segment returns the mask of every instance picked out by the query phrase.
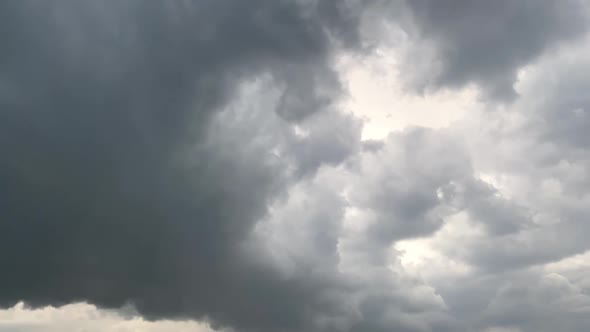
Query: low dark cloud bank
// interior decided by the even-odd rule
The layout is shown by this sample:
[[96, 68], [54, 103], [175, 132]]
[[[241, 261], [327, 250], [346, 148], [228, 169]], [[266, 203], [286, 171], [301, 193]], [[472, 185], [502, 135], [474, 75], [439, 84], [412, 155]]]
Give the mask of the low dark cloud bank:
[[[285, 99], [296, 99], [298, 107], [282, 108], [280, 115], [292, 122], [316, 111], [325, 100], [314, 100], [312, 91], [322, 88], [338, 89], [338, 83], [327, 63], [334, 42], [346, 47], [354, 45], [357, 13], [341, 1], [259, 1], [131, 1], [107, 3], [91, 1], [8, 1], [1, 3], [0, 36], [3, 51], [0, 57], [1, 87], [0, 138], [0, 263], [2, 267], [0, 303], [5, 306], [24, 300], [33, 305], [57, 304], [83, 300], [113, 308], [131, 301], [146, 317], [208, 317], [220, 323], [258, 331], [295, 330], [303, 328], [307, 295], [313, 286], [294, 282], [285, 285], [269, 271], [261, 270], [237, 257], [236, 247], [264, 211], [269, 200], [284, 186], [276, 168], [268, 164], [264, 155], [240, 156], [240, 151], [212, 142], [206, 137], [209, 118], [230, 100], [238, 83], [259, 72], [270, 72], [277, 81], [287, 86]], [[301, 73], [322, 74], [322, 81]], [[242, 137], [245, 150], [251, 137]], [[192, 162], [184, 162], [188, 153]]]

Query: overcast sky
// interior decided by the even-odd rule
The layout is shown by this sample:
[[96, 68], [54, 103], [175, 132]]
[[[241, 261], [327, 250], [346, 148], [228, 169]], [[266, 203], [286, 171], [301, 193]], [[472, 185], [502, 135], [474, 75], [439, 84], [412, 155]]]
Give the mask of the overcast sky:
[[0, 4], [0, 332], [80, 331], [313, 332], [590, 332], [590, 48], [590, 2], [586, 0], [174, 0], [166, 1], [6, 0]]

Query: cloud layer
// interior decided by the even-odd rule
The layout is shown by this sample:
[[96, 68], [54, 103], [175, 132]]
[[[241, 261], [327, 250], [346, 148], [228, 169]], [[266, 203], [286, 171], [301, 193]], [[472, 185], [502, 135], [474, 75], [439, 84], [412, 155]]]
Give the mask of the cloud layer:
[[[36, 331], [29, 314], [76, 312], [101, 316], [92, 327], [81, 321], [46, 320], [42, 328], [114, 328], [147, 330], [197, 328], [202, 320], [215, 329], [242, 331], [361, 331], [456, 332], [460, 331], [587, 331], [590, 288], [587, 278], [588, 168], [589, 82], [583, 69], [590, 68], [587, 33], [588, 7], [584, 1], [407, 1], [257, 0], [248, 2], [224, 0], [150, 2], [135, 0], [112, 4], [66, 0], [45, 3], [23, 0], [0, 3], [0, 41], [5, 51], [0, 56], [0, 307], [0, 330]], [[385, 50], [396, 50], [394, 65], [400, 83], [426, 88], [421, 96], [474, 86], [482, 98], [458, 120], [437, 128], [397, 127], [384, 140], [362, 141], [363, 110], [347, 110], [348, 76], [338, 64], [340, 58], [368, 61]]]

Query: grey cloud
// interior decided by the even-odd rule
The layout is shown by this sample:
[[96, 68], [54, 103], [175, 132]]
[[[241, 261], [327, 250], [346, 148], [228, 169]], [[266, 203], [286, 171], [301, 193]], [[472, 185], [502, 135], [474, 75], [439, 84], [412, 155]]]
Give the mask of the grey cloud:
[[[443, 259], [464, 264], [467, 272], [455, 279], [438, 280], [433, 284], [453, 319], [447, 326], [451, 331], [485, 331], [489, 328], [513, 328], [517, 331], [587, 331], [588, 288], [561, 274], [546, 274], [546, 264], [588, 251], [588, 169], [587, 136], [588, 82], [584, 69], [588, 66], [587, 39], [578, 46], [562, 47], [561, 42], [581, 36], [587, 23], [586, 13], [581, 9], [566, 20], [560, 17], [564, 11], [575, 11], [581, 3], [526, 3], [528, 9], [524, 11], [525, 2], [490, 4], [472, 2], [446, 14], [457, 19], [437, 23], [422, 31], [435, 45], [436, 54], [443, 65], [443, 74], [435, 86], [462, 86], [469, 83], [478, 83], [490, 94], [504, 99], [514, 93], [515, 73], [521, 66], [535, 62], [518, 82], [517, 89], [521, 96], [503, 110], [468, 115], [469, 120], [439, 131], [419, 130], [393, 134], [384, 142], [369, 142], [362, 150], [361, 175], [351, 190], [351, 204], [362, 212], [355, 221], [362, 224], [360, 239], [341, 244], [341, 248], [368, 253], [364, 270], [366, 274], [390, 259], [392, 242], [415, 237], [427, 237], [443, 227], [444, 217], [460, 212], [469, 229], [444, 229], [431, 240], [436, 242], [448, 232], [459, 232], [446, 243], [434, 243], [430, 250], [440, 250]], [[518, 30], [519, 22], [502, 11], [519, 13], [516, 17], [537, 22], [523, 23], [531, 27], [544, 21], [541, 31], [526, 30], [532, 40], [521, 42], [508, 33], [491, 31], [487, 41], [465, 39], [477, 36], [481, 32], [478, 28], [451, 30], [470, 22], [493, 26], [497, 20], [499, 31]], [[499, 183], [492, 185], [481, 180], [479, 172], [498, 176]], [[469, 133], [462, 138], [450, 139], [446, 135], [463, 131], [463, 126], [470, 126]], [[416, 21], [425, 18], [419, 1], [415, 6]], [[496, 39], [502, 50], [491, 49], [489, 38]], [[494, 55], [500, 61], [492, 62], [490, 57], [477, 57], [478, 52]], [[450, 2], [430, 3], [436, 9]], [[457, 53], [445, 49], [459, 45]], [[560, 6], [556, 12], [548, 10], [554, 6]], [[376, 319], [376, 329], [383, 320]]]
[[315, 114], [306, 119], [297, 126], [297, 132], [290, 138], [286, 148], [295, 158], [295, 163], [298, 169], [297, 172], [302, 175], [308, 175], [322, 165], [334, 166], [343, 163], [350, 156], [355, 154], [360, 150], [362, 122], [350, 114], [343, 114], [338, 111], [327, 111]]
[[[510, 108], [510, 114], [502, 113], [490, 116], [492, 122], [503, 118], [503, 124], [488, 132], [470, 133], [477, 143], [473, 148], [475, 159], [481, 160], [486, 170], [506, 177], [509, 181], [508, 186], [514, 186], [512, 197], [507, 199], [486, 195], [483, 200], [477, 198], [467, 210], [474, 219], [482, 221], [496, 215], [501, 227], [481, 238], [465, 240], [463, 247], [471, 264], [496, 273], [510, 269], [522, 269], [533, 265], [544, 264], [583, 252], [589, 248], [585, 239], [588, 230], [587, 221], [590, 215], [587, 193], [590, 184], [587, 179], [589, 162], [585, 133], [588, 127], [584, 110], [588, 107], [587, 91], [590, 83], [581, 73], [589, 66], [587, 49], [582, 45], [567, 47], [543, 59], [528, 70], [527, 76], [518, 84], [522, 95]], [[516, 122], [509, 115], [516, 115]], [[485, 221], [486, 225], [494, 225]]]
[[345, 200], [339, 193], [340, 182], [327, 176], [327, 171], [319, 170], [317, 176], [309, 177], [290, 188], [286, 197], [275, 201], [265, 219], [256, 225], [256, 229], [253, 235], [257, 240], [251, 242], [254, 246], [261, 245], [260, 251], [262, 255], [270, 255], [287, 279], [308, 274], [313, 270], [334, 273], [339, 261], [338, 242], [345, 210], [347, 204]]
[[[427, 87], [461, 87], [473, 82], [480, 85], [486, 95], [498, 100], [510, 100], [516, 95], [512, 85], [516, 80], [518, 69], [536, 59], [544, 52], [561, 43], [582, 36], [588, 28], [588, 6], [584, 1], [574, 0], [556, 2], [549, 0], [538, 1], [532, 0], [471, 1], [451, 0], [419, 0], [405, 2], [410, 14], [414, 32], [434, 47], [434, 56], [440, 67], [430, 69], [424, 77], [418, 77], [415, 84]], [[426, 62], [417, 66], [430, 66]]]
[[535, 225], [532, 220], [531, 212], [525, 207], [512, 200], [504, 198], [498, 190], [491, 185], [479, 179], [474, 176], [460, 181], [454, 181], [442, 187], [441, 192], [446, 202], [457, 209], [465, 211], [471, 220], [476, 223], [483, 225], [491, 236], [500, 236], [515, 233], [521, 230], [531, 228]]
[[[83, 301], [114, 309], [131, 302], [146, 318], [193, 318], [210, 320], [214, 327], [230, 327], [242, 331], [363, 331], [395, 328], [423, 332], [447, 320], [433, 294], [407, 293], [422, 284], [404, 283], [391, 273], [376, 273], [372, 281], [339, 272], [338, 232], [346, 204], [339, 192], [308, 188], [305, 193], [314, 199], [313, 205], [296, 206], [286, 210], [281, 226], [292, 224], [300, 233], [284, 230], [283, 248], [286, 255], [275, 261], [253, 243], [252, 231], [267, 214], [267, 206], [290, 196], [295, 181], [312, 181], [325, 165], [336, 168], [360, 149], [360, 121], [335, 110], [332, 100], [338, 95], [339, 85], [327, 63], [333, 41], [347, 47], [353, 46], [356, 10], [345, 10], [343, 3], [324, 1], [315, 6], [312, 2], [202, 2], [196, 3], [178, 2], [162, 4], [129, 1], [114, 8], [94, 3], [57, 2], [50, 5], [30, 2], [5, 3], [2, 11], [12, 18], [2, 21], [3, 39], [15, 53], [3, 54], [1, 87], [2, 105], [2, 140], [0, 256], [2, 267], [0, 303], [7, 307], [22, 299], [35, 306]], [[260, 80], [268, 96], [255, 89], [251, 95], [241, 89]], [[293, 275], [285, 275], [285, 260], [297, 269]], [[9, 38], [15, 30], [20, 33], [19, 40]]]
[[517, 271], [496, 275], [472, 275], [457, 279], [453, 284], [437, 288], [448, 305], [452, 314], [460, 323], [461, 330], [470, 331], [496, 331], [493, 329], [512, 331], [550, 331], [559, 330], [576, 332], [585, 330], [588, 325], [587, 313], [590, 299], [586, 290], [564, 274], [551, 272], [541, 269], [530, 269], [532, 270]]
[[583, 251], [587, 248], [585, 241], [585, 233], [580, 231], [586, 227], [578, 222], [564, 221], [556, 225], [541, 227], [534, 227], [530, 229], [498, 237], [491, 237], [480, 240], [473, 244], [470, 252], [466, 258], [473, 264], [495, 274], [505, 270], [525, 268], [534, 265], [552, 262]]
[[327, 63], [325, 63], [323, 68], [318, 68], [318, 66], [305, 66], [298, 65], [292, 68], [286, 66], [281, 69], [278, 76], [287, 84], [281, 96], [277, 111], [283, 118], [293, 121], [298, 121], [320, 110], [328, 109], [341, 93], [338, 79]]
[[[481, 225], [485, 231], [485, 251], [480, 242], [459, 238], [452, 244], [459, 247], [458, 254], [451, 254], [455, 258], [473, 266], [483, 278], [487, 275], [513, 268], [518, 264], [527, 265], [533, 261], [524, 261], [528, 255], [501, 239], [529, 233], [535, 226], [527, 209], [516, 201], [502, 197], [497, 189], [479, 179], [473, 167], [472, 160], [465, 143], [448, 129], [435, 130], [420, 128], [413, 128], [401, 133], [393, 133], [376, 149], [364, 151], [358, 179], [350, 189], [350, 203], [365, 213], [356, 221], [366, 225], [364, 232], [360, 231], [359, 240], [351, 241], [348, 245], [371, 256], [365, 260], [378, 266], [390, 259], [391, 244], [403, 240], [430, 236], [443, 227], [447, 218], [459, 213], [465, 213], [474, 226]], [[463, 280], [450, 287], [437, 288], [448, 307], [452, 319], [438, 321], [439, 326], [434, 330], [469, 331], [470, 315], [478, 315], [485, 308], [499, 281], [491, 284], [477, 280], [481, 276], [476, 273], [475, 281]], [[547, 252], [559, 252], [558, 248], [546, 241], [538, 241], [547, 245]], [[528, 254], [538, 251], [542, 247], [533, 247]], [[460, 256], [466, 252], [477, 256]], [[447, 313], [444, 309], [437, 314]], [[522, 239], [522, 246], [528, 240]]]
[[[553, 154], [575, 153], [578, 160], [590, 143], [588, 139], [587, 130], [590, 126], [590, 98], [586, 92], [590, 86], [590, 79], [584, 74], [590, 66], [590, 56], [583, 46], [587, 44], [588, 37], [578, 45], [561, 50], [554, 58], [544, 59], [531, 73], [532, 77], [530, 81], [534, 82], [523, 87], [526, 97], [518, 107], [525, 113], [531, 123], [526, 134], [530, 135], [539, 142], [553, 143], [557, 146], [567, 148], [567, 150], [557, 151], [552, 151]], [[554, 162], [559, 162], [554, 158], [545, 161]], [[538, 94], [534, 99], [533, 94]]]
[[439, 195], [440, 190], [454, 181], [460, 181], [471, 176], [472, 172], [469, 158], [458, 141], [445, 132], [419, 128], [414, 128], [402, 133], [391, 134], [382, 148], [374, 152], [369, 150], [367, 159], [364, 163], [361, 177], [351, 193], [353, 204], [362, 209], [367, 209], [374, 216], [369, 231], [377, 242], [387, 245], [396, 240], [429, 235], [442, 226], [443, 218], [453, 212], [454, 208]]
[[[478, 123], [465, 141], [470, 145], [474, 162], [482, 172], [497, 175], [498, 188], [486, 188], [482, 182], [473, 187], [455, 188], [458, 198], [452, 203], [465, 209], [470, 220], [469, 226], [475, 229], [442, 244], [442, 251], [450, 257], [468, 264], [471, 269], [466, 276], [436, 285], [454, 317], [470, 326], [469, 330], [485, 330], [493, 327], [519, 331], [586, 331], [590, 323], [587, 318], [588, 304], [587, 261], [588, 243], [587, 239], [589, 214], [587, 173], [589, 163], [586, 140], [582, 133], [587, 126], [584, 117], [587, 101], [588, 80], [582, 74], [588, 66], [587, 38], [581, 45], [563, 48], [545, 57], [529, 69], [517, 86], [521, 97], [512, 104], [507, 111], [473, 115], [480, 120], [494, 125], [484, 127]], [[510, 223], [499, 223], [500, 228], [489, 227], [494, 215]]]
[[[262, 130], [252, 132], [235, 122], [221, 122], [226, 107], [238, 92], [235, 86], [259, 74], [269, 76], [286, 94], [297, 98], [297, 109], [266, 109], [266, 117], [275, 117], [274, 110], [289, 121], [302, 121], [324, 105], [324, 93], [302, 99], [309, 91], [325, 91], [333, 99], [339, 87], [326, 63], [335, 45], [354, 47], [358, 7], [337, 1], [172, 1], [166, 2], [130, 1], [111, 4], [68, 0], [45, 3], [30, 1], [9, 1], [1, 3], [0, 37], [5, 51], [0, 56], [0, 211], [0, 304], [7, 307], [22, 299], [35, 306], [85, 300], [103, 307], [118, 307], [130, 301], [146, 318], [171, 317], [205, 318], [220, 326], [233, 326], [242, 331], [291, 331], [305, 329], [316, 314], [308, 306], [323, 310], [315, 294], [326, 282], [308, 277], [284, 281], [273, 267], [240, 253], [240, 246], [274, 197], [279, 197], [291, 179], [286, 164], [269, 153], [280, 143], [269, 141]], [[311, 171], [324, 162], [313, 152], [303, 167]], [[341, 151], [327, 162], [334, 164], [344, 160], [348, 151]], [[288, 123], [273, 129], [290, 128]]]
[[312, 322], [311, 329], [343, 331], [382, 331], [394, 329], [401, 331], [429, 331], [439, 328], [443, 332], [445, 327], [452, 326], [453, 320], [445, 312], [443, 302], [429, 287], [419, 280], [405, 277], [389, 269], [386, 261], [373, 259], [383, 255], [383, 244], [373, 245], [372, 240], [361, 233], [348, 233], [344, 224], [346, 211], [351, 205], [340, 192], [349, 184], [341, 181], [351, 176], [349, 168], [340, 167], [336, 169], [321, 168], [314, 177], [307, 177], [296, 185], [291, 187], [287, 197], [274, 203], [266, 220], [256, 225], [254, 248], [277, 266], [283, 279], [294, 280], [305, 278], [322, 283], [323, 287], [310, 289], [316, 294], [306, 300], [314, 300], [307, 305], [317, 311], [316, 318]]
[[363, 140], [361, 146], [362, 151], [367, 152], [376, 152], [383, 148], [386, 144], [381, 140]]
[[[453, 242], [432, 249], [440, 250], [452, 260], [464, 263], [469, 267], [465, 276], [436, 282], [433, 286], [441, 296], [453, 319], [445, 325], [452, 331], [482, 331], [494, 327], [513, 327], [520, 331], [550, 331], [561, 328], [568, 331], [582, 331], [589, 326], [584, 314], [587, 291], [579, 286], [564, 287], [566, 295], [558, 293], [561, 286], [546, 285], [540, 266], [587, 250], [587, 202], [583, 182], [585, 170], [587, 159], [583, 144], [567, 136], [577, 134], [565, 130], [562, 137], [537, 134], [553, 130], [559, 117], [552, 98], [583, 99], [583, 94], [577, 94], [585, 84], [571, 83], [576, 89], [545, 91], [547, 78], [543, 75], [534, 79], [540, 85], [525, 91], [526, 101], [516, 103], [512, 111], [524, 116], [517, 126], [505, 119], [497, 126], [506, 130], [487, 137], [489, 145], [475, 145], [471, 151], [467, 146], [481, 141], [468, 141], [472, 137], [478, 137], [478, 133], [472, 133], [463, 140], [455, 136], [457, 127], [435, 131], [423, 129], [394, 134], [376, 148], [363, 150], [366, 159], [357, 186], [352, 188], [352, 204], [368, 213], [358, 220], [369, 224], [367, 239], [354, 244], [369, 252], [378, 265], [386, 259], [382, 257], [392, 242], [414, 237], [428, 236], [442, 227], [444, 218], [458, 212], [462, 213], [474, 231], [452, 238]], [[482, 171], [497, 172], [523, 182], [523, 192], [505, 191], [479, 179], [477, 158], [488, 154], [493, 166]], [[549, 181], [561, 188], [559, 194], [547, 193], [542, 183]], [[514, 143], [513, 149], [507, 151], [498, 146], [505, 140]], [[553, 76], [556, 82], [567, 82], [567, 69], [562, 76]], [[564, 63], [579, 64], [568, 55]], [[537, 95], [552, 96], [539, 101]], [[579, 107], [578, 103], [564, 108]], [[513, 160], [505, 164], [504, 158]]]
[[523, 331], [553, 331], [557, 329], [567, 331], [584, 331], [590, 323], [588, 316], [590, 312], [590, 296], [582, 291], [563, 276], [555, 273], [551, 273], [523, 282], [507, 282], [501, 286], [485, 311], [483, 320], [499, 326], [517, 326]]
[[[0, 126], [0, 306], [10, 306], [22, 299], [35, 306], [85, 301], [113, 309], [132, 303], [145, 318], [189, 318], [209, 320], [214, 327], [247, 331], [373, 331], [452, 332], [516, 325], [527, 332], [564, 323], [565, 330], [578, 331], [589, 324], [578, 309], [587, 307], [587, 289], [563, 275], [540, 276], [539, 265], [587, 250], [587, 152], [587, 81], [580, 68], [568, 68], [550, 85], [545, 72], [535, 79], [542, 85], [522, 88], [522, 99], [509, 106], [526, 120], [520, 126], [463, 137], [457, 126], [439, 130], [412, 128], [391, 135], [384, 141], [361, 142], [361, 120], [339, 110], [337, 101], [343, 90], [330, 62], [335, 49], [357, 50], [361, 43], [356, 30], [368, 3], [358, 1], [266, 0], [244, 1], [214, 0], [153, 2], [132, 0], [113, 4], [67, 0], [45, 3], [23, 0], [0, 3], [0, 12]], [[422, 42], [432, 43], [441, 68], [430, 83], [435, 87], [480, 84], [491, 97], [510, 97], [516, 71], [553, 46], [578, 36], [586, 29], [584, 3], [570, 0], [563, 2], [407, 1]], [[448, 216], [463, 212], [479, 233], [441, 249], [441, 253], [470, 266], [470, 274], [439, 287], [407, 273], [391, 245], [398, 241], [430, 236], [440, 230]], [[480, 180], [475, 172], [482, 170], [517, 177], [525, 190], [511, 197]]]

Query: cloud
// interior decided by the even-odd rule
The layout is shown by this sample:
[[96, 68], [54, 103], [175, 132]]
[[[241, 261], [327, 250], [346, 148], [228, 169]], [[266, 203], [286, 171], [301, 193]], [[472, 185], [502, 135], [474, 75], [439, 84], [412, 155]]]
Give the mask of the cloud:
[[495, 215], [502, 220], [506, 231], [493, 235], [488, 232], [473, 239], [475, 248], [469, 255], [472, 263], [492, 269], [520, 268], [535, 264], [543, 264], [582, 252], [588, 249], [583, 237], [587, 230], [584, 220], [588, 217], [587, 176], [588, 159], [581, 129], [586, 127], [582, 110], [588, 107], [587, 95], [582, 92], [589, 83], [576, 74], [581, 68], [587, 67], [587, 52], [584, 47], [574, 46], [564, 48], [528, 67], [517, 85], [522, 96], [508, 111], [501, 111], [488, 115], [483, 114], [473, 115], [484, 121], [496, 124], [491, 129], [478, 133], [470, 132], [473, 156], [482, 172], [491, 171], [499, 181], [498, 197], [490, 196], [487, 200], [488, 207], [476, 206], [469, 210], [474, 219], [485, 219]]
[[[252, 2], [216, 1], [150, 3], [137, 0], [110, 5], [86, 1], [60, 1], [46, 4], [29, 1], [3, 3], [1, 39], [7, 52], [1, 56], [1, 119], [0, 260], [2, 267], [0, 304], [8, 307], [22, 300], [34, 306], [59, 305], [81, 300], [112, 309], [131, 302], [146, 318], [209, 318], [216, 324], [234, 326], [243, 331], [300, 330], [313, 313], [306, 312], [305, 302], [313, 298], [311, 280], [285, 282], [274, 269], [239, 253], [240, 245], [275, 197], [280, 195], [291, 180], [289, 166], [270, 152], [288, 145], [300, 173], [311, 172], [326, 162], [336, 164], [346, 159], [348, 146], [324, 160], [312, 144], [282, 134], [281, 130], [294, 131], [291, 122], [301, 121], [328, 106], [330, 99], [339, 86], [328, 60], [334, 46], [353, 47], [357, 10], [341, 2], [263, 1]], [[266, 76], [280, 101], [258, 110], [233, 103], [243, 82]], [[355, 122], [342, 116], [342, 139], [355, 138]], [[332, 127], [327, 121], [319, 131], [309, 124], [312, 138], [317, 142], [333, 139], [321, 132]], [[289, 98], [297, 99], [296, 105], [281, 105]], [[274, 131], [264, 132], [263, 121]], [[307, 95], [318, 92], [317, 99]]]
[[[430, 59], [431, 63], [421, 63], [416, 65], [430, 68], [422, 76], [416, 77], [415, 85], [426, 87], [460, 87], [473, 83], [479, 85], [486, 95], [494, 99], [507, 100], [513, 99], [515, 95], [513, 85], [517, 78], [518, 69], [537, 59], [540, 55], [563, 42], [582, 37], [588, 26], [588, 8], [586, 2], [575, 0], [562, 2], [521, 0], [517, 1], [504, 0], [495, 2], [482, 1], [442, 1], [421, 0], [404, 2], [409, 14], [410, 28], [406, 28], [410, 33], [420, 36], [424, 42], [415, 51], [414, 61], [421, 58]], [[432, 52], [431, 56], [419, 53]]]
[[484, 314], [491, 320], [508, 325], [519, 326], [525, 331], [551, 331], [556, 328], [574, 331], [580, 331], [589, 323], [587, 317], [590, 306], [590, 297], [582, 292], [579, 288], [571, 284], [568, 279], [558, 274], [547, 274], [533, 281], [527, 280], [525, 284], [517, 283], [507, 283], [499, 288], [498, 292], [490, 303]]
[[469, 157], [462, 151], [461, 144], [450, 135], [439, 131], [421, 128], [411, 128], [401, 133], [391, 134], [382, 149], [367, 156], [362, 162], [361, 176], [351, 192], [351, 199], [357, 208], [366, 210], [373, 217], [368, 230], [374, 241], [388, 245], [397, 240], [427, 235], [437, 230], [442, 223], [443, 217], [451, 212], [452, 208], [446, 204], [439, 191], [445, 186], [464, 177], [468, 177], [471, 172]]
[[[558, 49], [523, 69], [516, 87], [521, 96], [509, 107], [474, 112], [449, 128], [455, 134], [462, 132], [475, 171], [473, 179], [448, 187], [450, 203], [461, 212], [446, 219], [439, 232], [420, 242], [429, 249], [424, 252], [437, 252], [432, 258], [425, 254], [417, 269], [427, 271], [428, 281], [441, 295], [453, 316], [469, 330], [503, 329], [521, 331], [586, 331], [588, 324], [585, 315], [588, 288], [585, 280], [588, 246], [586, 241], [588, 212], [587, 147], [580, 131], [586, 126], [583, 117], [576, 121], [588, 104], [585, 92], [588, 82], [576, 73], [587, 66], [587, 38], [581, 44]], [[451, 262], [459, 262], [467, 267], [462, 273], [449, 276], [443, 269]], [[450, 262], [440, 268], [435, 265], [441, 261]]]
[[[589, 209], [587, 136], [588, 82], [584, 70], [588, 65], [586, 4], [572, 0], [560, 3], [518, 1], [497, 3], [449, 1], [384, 2], [288, 0], [147, 2], [135, 0], [114, 4], [67, 0], [44, 3], [25, 1], [0, 3], [0, 40], [7, 51], [0, 54], [0, 302], [0, 328], [29, 331], [37, 329], [144, 330], [199, 328], [206, 321], [212, 329], [247, 331], [397, 331], [420, 332], [587, 330], [588, 289], [586, 258]], [[395, 111], [417, 110], [427, 115], [460, 107], [455, 119], [426, 121], [400, 116], [398, 125], [384, 125], [385, 140], [363, 141], [363, 116], [373, 111], [350, 109], [390, 103], [355, 103], [341, 80], [355, 77], [344, 71], [358, 67], [341, 61], [363, 61], [376, 72], [391, 64], [395, 75], [436, 91], [404, 98]], [[385, 20], [395, 28], [400, 45], [375, 44], [387, 31], [367, 36]], [[479, 86], [488, 98], [474, 102], [472, 84]], [[435, 65], [408, 75], [421, 61], [419, 56]], [[379, 57], [392, 48], [406, 53]], [[395, 96], [408, 94], [395, 82]], [[437, 128], [406, 127], [411, 122]]]
[[85, 303], [70, 304], [60, 307], [46, 307], [34, 309], [28, 308], [22, 302], [10, 308], [0, 311], [0, 331], [6, 332], [21, 331], [25, 332], [42, 331], [75, 331], [96, 332], [100, 331], [117, 332], [143, 331], [150, 332], [179, 331], [183, 332], [187, 331], [208, 332], [212, 330], [206, 324], [189, 321], [165, 321], [153, 322], [147, 321], [138, 316], [126, 317], [114, 311], [101, 310], [92, 305]]
[[328, 175], [340, 169], [349, 176], [353, 166], [348, 164], [360, 150], [361, 121], [337, 108], [340, 85], [328, 60], [336, 47], [355, 48], [355, 22], [361, 14], [353, 3], [293, 1], [262, 1], [254, 3], [214, 2], [150, 4], [133, 0], [113, 7], [88, 2], [6, 3], [2, 11], [13, 18], [2, 22], [6, 31], [17, 31], [18, 39], [6, 34], [2, 38], [13, 53], [3, 55], [1, 144], [2, 166], [0, 257], [3, 269], [0, 305], [9, 307], [23, 300], [35, 308], [84, 301], [105, 309], [131, 305], [146, 319], [205, 319], [215, 328], [232, 328], [242, 331], [365, 331], [397, 328], [407, 331], [428, 331], [431, 325], [444, 325], [448, 320], [440, 300], [428, 287], [416, 281], [405, 281], [375, 265], [371, 277], [340, 272], [339, 228], [349, 204], [338, 189], [345, 181]]

